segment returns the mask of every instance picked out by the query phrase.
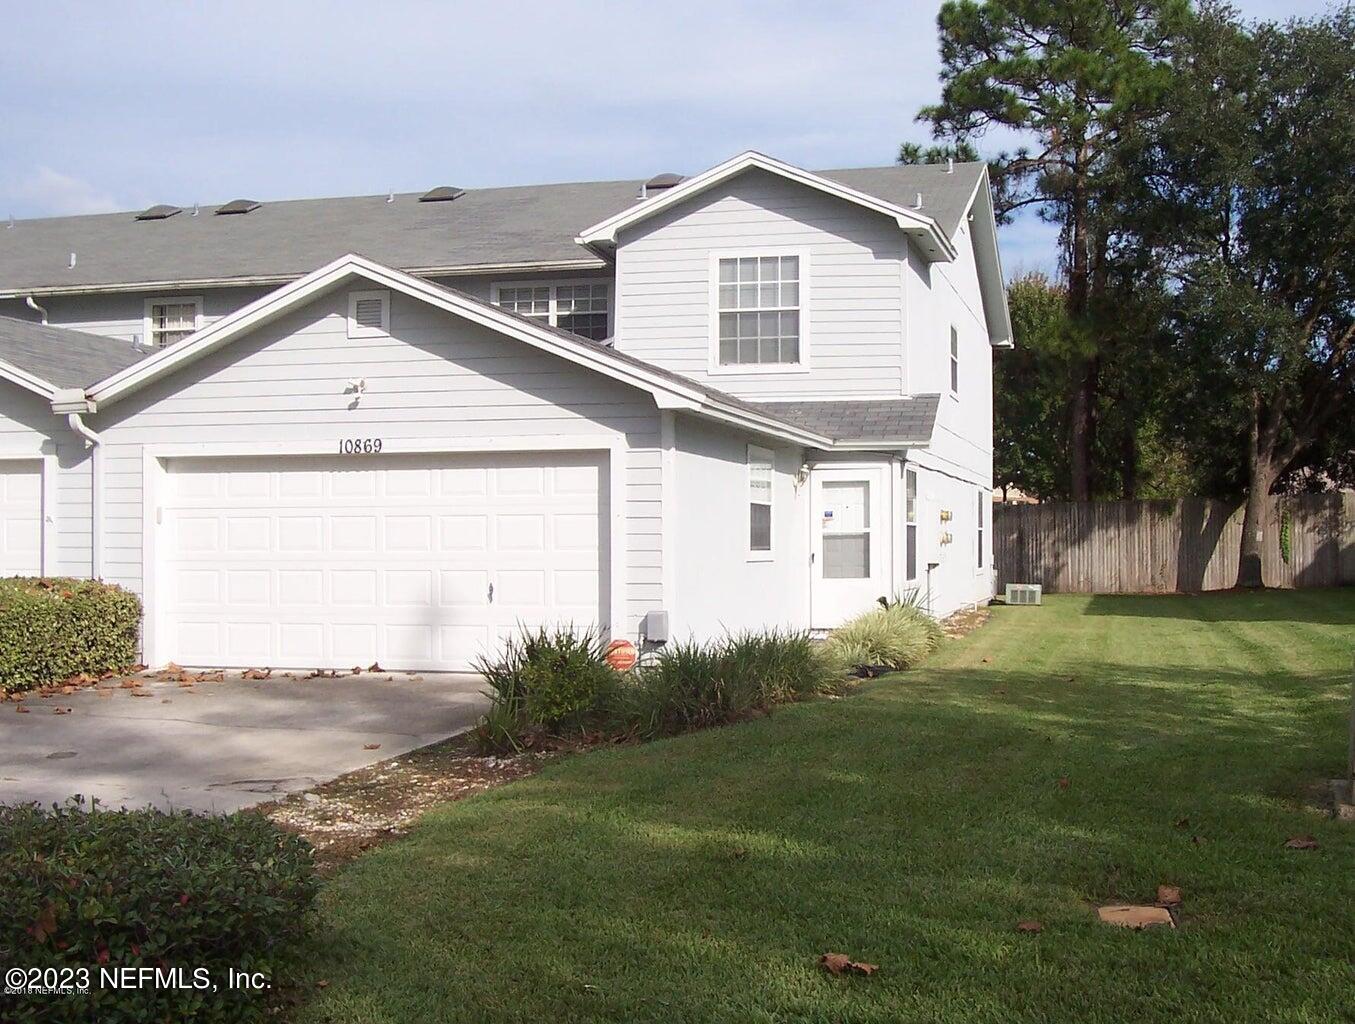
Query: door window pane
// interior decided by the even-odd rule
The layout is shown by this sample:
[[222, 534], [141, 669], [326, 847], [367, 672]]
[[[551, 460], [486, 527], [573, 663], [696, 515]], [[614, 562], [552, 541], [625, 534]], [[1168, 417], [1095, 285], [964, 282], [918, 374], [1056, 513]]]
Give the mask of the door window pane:
[[823, 578], [828, 579], [864, 579], [870, 577], [870, 534], [847, 534], [837, 535], [825, 533], [823, 540]]

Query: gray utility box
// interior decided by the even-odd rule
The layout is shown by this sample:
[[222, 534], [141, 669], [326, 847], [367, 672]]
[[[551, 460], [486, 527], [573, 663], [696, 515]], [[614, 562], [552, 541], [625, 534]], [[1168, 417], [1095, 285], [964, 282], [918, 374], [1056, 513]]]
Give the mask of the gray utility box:
[[1009, 605], [1040, 605], [1042, 601], [1042, 585], [1036, 584], [1014, 584], [1008, 583], [1005, 589], [1005, 603]]

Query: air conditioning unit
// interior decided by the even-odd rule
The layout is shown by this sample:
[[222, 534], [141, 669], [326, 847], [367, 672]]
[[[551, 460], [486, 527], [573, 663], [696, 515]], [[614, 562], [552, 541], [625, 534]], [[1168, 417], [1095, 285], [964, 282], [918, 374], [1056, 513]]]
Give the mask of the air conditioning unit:
[[1042, 585], [1034, 584], [1009, 584], [1005, 587], [1005, 602], [1009, 605], [1042, 605]]

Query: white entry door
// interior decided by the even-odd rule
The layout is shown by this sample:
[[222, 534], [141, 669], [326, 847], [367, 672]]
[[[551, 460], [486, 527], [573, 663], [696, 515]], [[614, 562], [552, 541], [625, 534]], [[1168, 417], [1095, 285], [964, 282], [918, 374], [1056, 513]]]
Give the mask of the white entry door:
[[42, 572], [43, 511], [42, 506], [42, 463], [38, 460], [0, 460], [0, 577], [23, 576], [39, 576]]
[[890, 593], [891, 530], [887, 511], [889, 507], [889, 478], [886, 466], [847, 468], [814, 468], [811, 472], [812, 559], [811, 616], [814, 628], [832, 628], [873, 606], [877, 599]]
[[569, 623], [585, 628], [605, 624], [607, 606], [603, 458], [596, 453], [523, 454], [169, 459], [157, 546], [162, 553], [156, 603], [163, 609], [153, 658], [189, 665], [336, 669], [379, 665], [391, 669], [465, 670], [483, 653], [496, 651], [518, 625]]

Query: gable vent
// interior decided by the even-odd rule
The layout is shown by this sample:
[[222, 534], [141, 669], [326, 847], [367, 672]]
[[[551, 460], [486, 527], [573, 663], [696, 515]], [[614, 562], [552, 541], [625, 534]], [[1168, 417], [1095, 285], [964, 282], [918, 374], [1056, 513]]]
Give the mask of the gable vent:
[[418, 198], [420, 203], [447, 202], [454, 200], [465, 194], [463, 189], [450, 186], [440, 186], [432, 189]]
[[349, 293], [348, 316], [348, 337], [355, 338], [382, 336], [389, 332], [389, 291], [364, 291]]
[[181, 208], [172, 205], [161, 204], [150, 207], [136, 215], [135, 219], [140, 221], [163, 220], [182, 212]]
[[654, 176], [644, 184], [645, 197], [675, 187], [685, 180], [684, 176], [670, 172], [666, 172]]
[[218, 215], [233, 215], [246, 214], [260, 207], [261, 204], [256, 201], [245, 199], [236, 199], [220, 206], [214, 212]]

